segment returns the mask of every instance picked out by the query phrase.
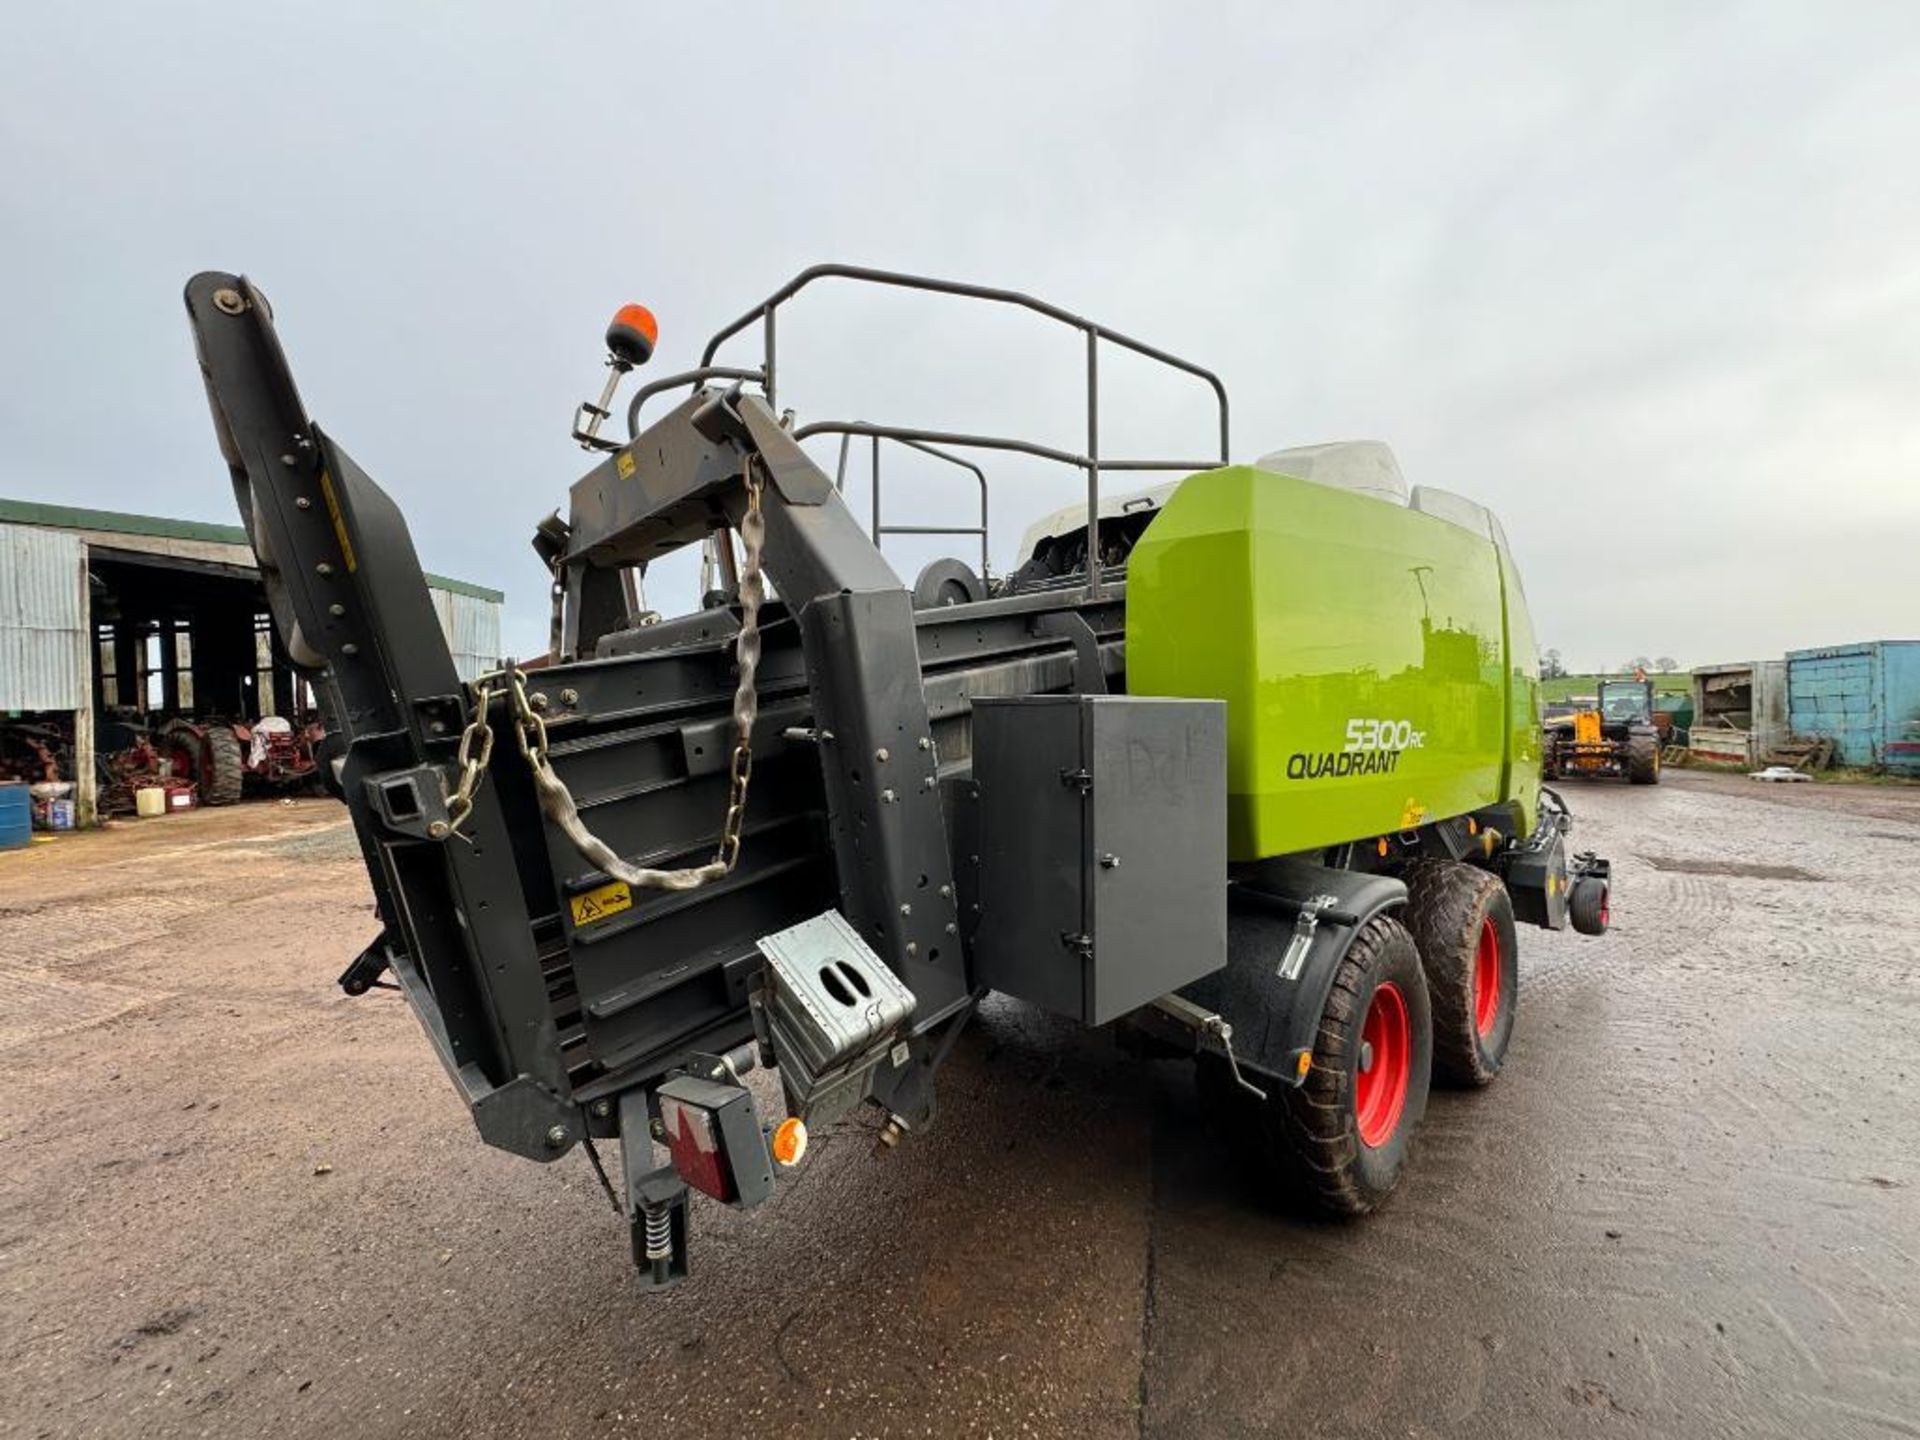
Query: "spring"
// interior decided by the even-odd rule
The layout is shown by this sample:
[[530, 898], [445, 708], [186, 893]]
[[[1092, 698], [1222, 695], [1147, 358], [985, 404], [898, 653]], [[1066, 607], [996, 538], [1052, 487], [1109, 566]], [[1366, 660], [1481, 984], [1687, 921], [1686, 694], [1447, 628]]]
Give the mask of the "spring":
[[667, 1206], [648, 1207], [644, 1213], [644, 1242], [646, 1258], [650, 1261], [671, 1259], [672, 1250], [671, 1225], [671, 1211]]

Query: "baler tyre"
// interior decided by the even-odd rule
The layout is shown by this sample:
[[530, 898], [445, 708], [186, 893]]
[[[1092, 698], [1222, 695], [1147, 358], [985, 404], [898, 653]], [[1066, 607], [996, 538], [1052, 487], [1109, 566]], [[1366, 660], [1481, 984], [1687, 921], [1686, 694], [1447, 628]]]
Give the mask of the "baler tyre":
[[1627, 776], [1631, 785], [1657, 785], [1660, 777], [1660, 753], [1657, 732], [1630, 733], [1627, 743]]
[[1411, 864], [1404, 877], [1410, 892], [1404, 920], [1417, 946], [1427, 981], [1432, 1015], [1434, 1079], [1456, 1088], [1478, 1088], [1490, 1084], [1500, 1069], [1514, 1030], [1518, 992], [1517, 944], [1511, 898], [1498, 878], [1469, 864], [1428, 859]]
[[1589, 935], [1603, 935], [1610, 926], [1610, 888], [1607, 882], [1595, 876], [1584, 876], [1574, 881], [1568, 896], [1569, 917], [1574, 929], [1579, 933]]
[[[1431, 1016], [1425, 979], [1413, 940], [1396, 918], [1380, 915], [1363, 927], [1337, 969], [1317, 1030], [1309, 1073], [1300, 1087], [1264, 1074], [1253, 1077], [1269, 1094], [1263, 1103], [1235, 1086], [1221, 1058], [1203, 1054], [1197, 1074], [1202, 1099], [1256, 1140], [1253, 1169], [1262, 1187], [1278, 1198], [1302, 1200], [1323, 1214], [1347, 1218], [1371, 1212], [1391, 1194], [1406, 1163], [1411, 1136], [1426, 1107], [1431, 1059]], [[1371, 1067], [1361, 1072], [1363, 1039], [1372, 1043]]]
[[217, 723], [207, 727], [201, 752], [205, 763], [203, 772], [197, 776], [202, 804], [220, 806], [236, 803], [242, 798], [245, 772], [245, 756], [240, 742], [230, 727]]
[[1293, 1169], [1316, 1208], [1333, 1216], [1368, 1214], [1389, 1196], [1406, 1164], [1412, 1133], [1424, 1114], [1430, 1082], [1433, 1031], [1428, 991], [1415, 941], [1397, 917], [1379, 915], [1361, 930], [1338, 968], [1316, 1033], [1311, 1068], [1302, 1086], [1281, 1091], [1280, 1104], [1267, 1112], [1278, 1124]]

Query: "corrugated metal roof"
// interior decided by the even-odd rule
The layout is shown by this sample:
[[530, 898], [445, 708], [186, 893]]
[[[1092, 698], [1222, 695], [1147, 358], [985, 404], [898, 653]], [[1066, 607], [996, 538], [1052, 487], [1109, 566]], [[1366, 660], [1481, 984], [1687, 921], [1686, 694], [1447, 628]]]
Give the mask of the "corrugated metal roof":
[[[0, 523], [190, 540], [246, 546], [250, 543], [244, 529], [238, 525], [182, 520], [36, 502], [0, 499]], [[503, 591], [443, 576], [427, 574], [428, 584], [448, 591], [499, 604], [505, 600]]]
[[84, 597], [84, 546], [79, 537], [56, 530], [0, 524], [0, 710], [76, 710], [88, 704], [90, 685]]

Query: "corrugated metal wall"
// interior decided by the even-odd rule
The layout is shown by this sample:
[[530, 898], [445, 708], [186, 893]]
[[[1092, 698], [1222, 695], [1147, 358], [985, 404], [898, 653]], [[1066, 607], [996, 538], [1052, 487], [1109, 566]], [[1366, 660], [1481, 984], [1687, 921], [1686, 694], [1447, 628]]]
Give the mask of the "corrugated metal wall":
[[1920, 776], [1920, 642], [1891, 642], [1882, 644], [1885, 704], [1887, 720], [1882, 762], [1890, 769], [1905, 774]]
[[28, 526], [0, 525], [0, 711], [28, 710], [71, 711], [84, 708], [91, 702], [84, 572], [84, 543], [78, 535]]
[[1875, 642], [1788, 653], [1790, 722], [1794, 733], [1833, 739], [1838, 763], [1854, 766], [1881, 766], [1920, 774], [1920, 642]]
[[443, 631], [447, 638], [460, 680], [466, 681], [497, 667], [500, 656], [500, 603], [436, 587], [430, 587], [430, 594]]

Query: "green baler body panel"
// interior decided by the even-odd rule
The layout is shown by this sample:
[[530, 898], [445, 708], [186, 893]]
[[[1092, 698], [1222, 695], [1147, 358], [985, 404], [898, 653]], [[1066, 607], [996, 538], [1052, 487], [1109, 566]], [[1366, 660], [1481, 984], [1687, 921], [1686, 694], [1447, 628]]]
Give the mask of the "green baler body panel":
[[1229, 849], [1234, 860], [1253, 860], [1387, 834], [1515, 799], [1532, 825], [1540, 767], [1536, 652], [1522, 592], [1509, 555], [1487, 534], [1378, 498], [1243, 466], [1195, 474], [1182, 483], [1133, 549], [1128, 564], [1127, 683], [1130, 693], [1224, 699], [1228, 706]]

